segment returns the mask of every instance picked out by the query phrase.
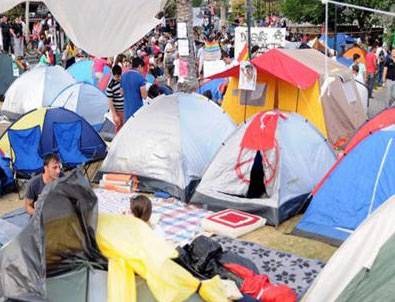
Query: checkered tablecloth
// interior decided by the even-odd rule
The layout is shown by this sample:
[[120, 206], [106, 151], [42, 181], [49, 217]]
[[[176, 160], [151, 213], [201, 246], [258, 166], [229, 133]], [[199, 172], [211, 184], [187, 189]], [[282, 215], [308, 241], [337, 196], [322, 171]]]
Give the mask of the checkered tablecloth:
[[[182, 245], [193, 240], [194, 237], [203, 231], [201, 227], [201, 220], [211, 212], [193, 205], [187, 205], [175, 199], [165, 199], [150, 197], [153, 207], [153, 214], [160, 215], [158, 227], [164, 235], [166, 239], [171, 241], [178, 245]], [[99, 212], [123, 214], [128, 213], [130, 205], [129, 200], [130, 197], [136, 195], [135, 193], [122, 193], [100, 189], [95, 189], [95, 192], [98, 198]]]

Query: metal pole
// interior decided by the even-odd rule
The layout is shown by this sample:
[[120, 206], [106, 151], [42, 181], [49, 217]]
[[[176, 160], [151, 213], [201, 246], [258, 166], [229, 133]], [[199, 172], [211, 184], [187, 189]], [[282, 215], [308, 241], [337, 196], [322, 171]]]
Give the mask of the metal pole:
[[389, 12], [375, 9], [361, 6], [356, 5], [347, 3], [340, 2], [332, 0], [321, 0], [323, 4], [324, 2], [325, 4], [329, 3], [336, 4], [336, 5], [341, 6], [353, 8], [371, 12], [374, 13], [386, 15], [390, 16], [395, 17], [395, 13], [393, 12]]
[[325, 5], [325, 79], [327, 82], [328, 78], [328, 41], [328, 3], [326, 0]]
[[247, 25], [248, 43], [248, 59], [251, 60], [251, 0], [246, 0], [247, 8]]
[[29, 39], [30, 27], [29, 9], [29, 1], [26, 1], [25, 8], [25, 24], [26, 24], [25, 28], [25, 32], [23, 33], [25, 37], [26, 43], [27, 43]]
[[335, 11], [334, 28], [334, 48], [336, 57], [340, 56], [339, 55], [337, 49], [337, 26], [338, 8], [336, 4], [335, 5]]

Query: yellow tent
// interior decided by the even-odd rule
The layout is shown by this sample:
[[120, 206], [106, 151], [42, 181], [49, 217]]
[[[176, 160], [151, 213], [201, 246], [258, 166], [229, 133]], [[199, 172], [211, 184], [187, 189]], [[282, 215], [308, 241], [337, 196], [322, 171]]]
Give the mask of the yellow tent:
[[[354, 80], [352, 78], [351, 71], [332, 60], [328, 60], [328, 70], [330, 78], [325, 84], [324, 69], [325, 56], [312, 49], [289, 50], [283, 49], [273, 49], [262, 55], [252, 59], [251, 63], [257, 68], [257, 82], [255, 91], [248, 91], [239, 89], [239, 73], [240, 67], [236, 66], [217, 75], [214, 77], [231, 77], [222, 105], [223, 109], [229, 114], [235, 123], [240, 124], [258, 112], [276, 109], [287, 112], [297, 112], [311, 122], [331, 143], [335, 144], [340, 140], [351, 137], [355, 131], [366, 119]], [[349, 95], [342, 86], [343, 82], [350, 82], [350, 88], [356, 97], [354, 101], [348, 100]]]

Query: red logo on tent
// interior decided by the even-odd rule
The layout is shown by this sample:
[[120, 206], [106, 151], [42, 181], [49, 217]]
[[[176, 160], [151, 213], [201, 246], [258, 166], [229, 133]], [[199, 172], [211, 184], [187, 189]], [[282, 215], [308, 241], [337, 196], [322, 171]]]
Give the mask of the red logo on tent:
[[[258, 114], [250, 124], [246, 130], [240, 145], [240, 149], [236, 165], [235, 166], [235, 170], [239, 178], [245, 183], [249, 183], [250, 179], [243, 174], [241, 170], [241, 167], [254, 161], [256, 152], [249, 158], [242, 161], [243, 155], [251, 150], [256, 151], [261, 151], [264, 167], [268, 168], [271, 173], [265, 176], [265, 186], [273, 180], [278, 166], [279, 154], [278, 145], [275, 136], [279, 117], [286, 119], [285, 115], [278, 112], [267, 112]], [[267, 152], [275, 149], [275, 157], [274, 161], [270, 161], [267, 156]]]

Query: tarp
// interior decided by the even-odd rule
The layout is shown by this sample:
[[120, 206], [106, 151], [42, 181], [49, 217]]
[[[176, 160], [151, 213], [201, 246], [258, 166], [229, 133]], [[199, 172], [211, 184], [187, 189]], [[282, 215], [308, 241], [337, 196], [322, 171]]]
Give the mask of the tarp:
[[20, 301], [46, 301], [46, 293], [45, 280], [48, 275], [69, 270], [81, 265], [81, 261], [90, 261], [103, 264], [107, 263], [98, 250], [94, 236], [97, 222], [97, 199], [81, 172], [76, 171], [46, 186], [37, 201], [34, 214], [24, 229], [12, 240], [0, 250], [0, 299], [14, 299]]
[[[336, 40], [336, 50], [339, 54], [344, 51], [347, 44], [353, 44], [355, 41], [355, 39], [349, 35], [342, 33], [337, 33]], [[327, 46], [331, 49], [335, 49], [335, 40], [334, 36], [328, 36], [327, 42]], [[324, 34], [320, 36], [320, 41], [325, 44], [325, 41], [326, 35]]]
[[[136, 0], [132, 1], [126, 0], [111, 1], [103, 0], [91, 0], [87, 1], [71, 0], [66, 1], [52, 0], [44, 0], [44, 2], [64, 30], [66, 34], [76, 45], [84, 50], [88, 53], [101, 57], [114, 56], [124, 51], [133, 44], [139, 40], [157, 25], [161, 22], [155, 17], [163, 7], [166, 1], [162, 0]], [[0, 7], [0, 14], [24, 1], [18, 0], [6, 0], [1, 2]]]

